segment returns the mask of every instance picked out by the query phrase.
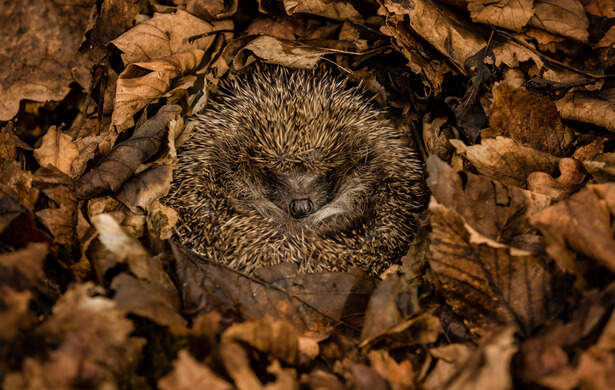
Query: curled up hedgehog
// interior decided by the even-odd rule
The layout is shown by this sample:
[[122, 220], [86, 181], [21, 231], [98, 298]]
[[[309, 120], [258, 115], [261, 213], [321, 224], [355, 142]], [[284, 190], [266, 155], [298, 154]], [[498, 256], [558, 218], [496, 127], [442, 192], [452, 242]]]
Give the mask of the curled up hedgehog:
[[298, 264], [299, 272], [341, 271], [356, 266], [376, 276], [407, 251], [417, 228], [417, 215], [423, 209], [426, 195], [422, 166], [415, 152], [403, 142], [405, 134], [391, 127], [383, 112], [373, 106], [360, 87], [349, 87], [346, 80], [326, 72], [290, 70], [279, 66], [255, 69], [250, 76], [227, 83], [210, 106], [195, 117], [196, 125], [193, 137], [178, 149], [178, 167], [166, 202], [180, 214], [176, 237], [180, 243], [198, 254], [247, 273], [261, 267], [287, 262]]

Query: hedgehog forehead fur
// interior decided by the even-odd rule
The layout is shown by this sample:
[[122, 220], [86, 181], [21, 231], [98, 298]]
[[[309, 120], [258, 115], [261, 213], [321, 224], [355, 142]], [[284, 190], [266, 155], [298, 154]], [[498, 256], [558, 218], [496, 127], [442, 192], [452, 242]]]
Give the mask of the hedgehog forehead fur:
[[198, 253], [245, 271], [286, 261], [298, 264], [301, 271], [342, 270], [352, 266], [359, 266], [374, 274], [406, 251], [416, 228], [416, 213], [422, 208], [425, 191], [422, 179], [422, 166], [411, 149], [401, 144], [402, 133], [390, 127], [384, 113], [373, 107], [360, 87], [349, 87], [346, 80], [325, 72], [295, 71], [280, 67], [265, 67], [254, 71], [250, 77], [235, 79], [224, 86], [212, 104], [194, 119], [196, 126], [192, 138], [178, 150], [178, 165], [171, 193], [166, 202], [177, 210], [180, 218], [177, 235], [180, 242]]

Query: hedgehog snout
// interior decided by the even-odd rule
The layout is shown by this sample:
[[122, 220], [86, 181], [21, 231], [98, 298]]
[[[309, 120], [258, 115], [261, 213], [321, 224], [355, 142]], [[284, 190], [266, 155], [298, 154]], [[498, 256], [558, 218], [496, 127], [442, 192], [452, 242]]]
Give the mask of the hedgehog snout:
[[305, 218], [312, 213], [314, 209], [314, 205], [312, 201], [307, 198], [302, 199], [294, 199], [289, 203], [289, 209], [291, 216], [297, 219]]

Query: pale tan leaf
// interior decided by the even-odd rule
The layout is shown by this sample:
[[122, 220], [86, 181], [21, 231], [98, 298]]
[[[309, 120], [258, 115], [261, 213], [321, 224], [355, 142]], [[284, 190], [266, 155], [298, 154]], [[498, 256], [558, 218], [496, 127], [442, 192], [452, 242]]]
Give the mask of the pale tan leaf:
[[363, 18], [353, 6], [351, 2], [341, 1], [305, 0], [300, 1], [294, 0], [283, 0], [284, 7], [288, 15], [300, 14], [305, 13], [324, 17], [341, 21], [348, 20], [356, 22], [362, 22]]
[[468, 0], [468, 9], [474, 22], [489, 24], [505, 28], [519, 32], [527, 24], [534, 13], [533, 6], [535, 0]]
[[34, 155], [39, 165], [43, 166], [51, 165], [70, 176], [72, 163], [79, 154], [78, 148], [73, 142], [71, 137], [64, 133], [55, 126], [51, 126], [42, 140], [42, 145], [38, 148], [34, 150]]
[[589, 35], [588, 29], [589, 27], [589, 22], [582, 5], [578, 0], [535, 0], [534, 5], [535, 14], [531, 19], [529, 24], [557, 35], [575, 39], [582, 42], [587, 43]]
[[557, 107], [563, 119], [577, 121], [603, 127], [612, 132], [615, 132], [615, 88], [609, 88], [597, 92], [579, 91], [572, 91], [556, 102]]

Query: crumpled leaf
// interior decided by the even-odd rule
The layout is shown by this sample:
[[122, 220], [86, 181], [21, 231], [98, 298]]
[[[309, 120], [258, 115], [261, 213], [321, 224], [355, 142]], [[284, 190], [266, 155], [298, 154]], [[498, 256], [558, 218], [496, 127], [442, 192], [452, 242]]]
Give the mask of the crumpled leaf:
[[423, 385], [426, 390], [435, 390], [444, 389], [444, 387], [464, 365], [475, 350], [474, 345], [467, 343], [465, 344], [457, 343], [430, 348], [429, 353], [432, 357], [437, 359], [435, 366], [424, 380]]
[[193, 15], [205, 20], [211, 21], [217, 19], [223, 19], [232, 16], [237, 10], [238, 4], [237, 0], [188, 0], [186, 6], [186, 11]]
[[542, 172], [534, 172], [527, 176], [527, 186], [530, 191], [548, 196], [554, 201], [560, 200], [566, 198], [578, 190], [584, 182], [587, 175], [582, 162], [571, 158], [562, 158], [559, 162], [559, 176], [555, 178], [549, 174]]
[[221, 334], [221, 342], [240, 342], [248, 345], [268, 355], [292, 365], [296, 364], [299, 359], [299, 341], [298, 334], [294, 328], [284, 321], [274, 321], [270, 316], [265, 316], [263, 319], [233, 324]]
[[156, 152], [164, 139], [164, 132], [169, 122], [181, 112], [181, 107], [174, 105], [166, 105], [161, 108], [155, 116], [136, 129], [132, 137], [116, 146], [95, 168], [85, 173], [76, 183], [77, 197], [82, 198], [91, 198], [106, 190], [116, 191], [126, 180], [133, 176], [138, 167]]
[[463, 366], [442, 388], [447, 389], [460, 390], [465, 389], [488, 390], [506, 390], [512, 388], [512, 379], [510, 369], [512, 359], [518, 348], [514, 335], [515, 331], [515, 327], [507, 327], [496, 331], [491, 335], [483, 340], [481, 345], [472, 354]]
[[497, 26], [520, 32], [522, 28], [526, 25], [534, 14], [533, 5], [535, 0], [468, 0], [468, 7], [473, 21]]
[[241, 69], [251, 63], [255, 57], [259, 58], [266, 63], [282, 65], [286, 67], [302, 69], [315, 69], [324, 55], [335, 52], [335, 50], [315, 49], [304, 44], [292, 41], [283, 40], [268, 36], [260, 36], [252, 40], [237, 52], [233, 60], [233, 68], [236, 70]]
[[285, 10], [288, 15], [301, 14], [306, 14], [316, 15], [340, 21], [348, 20], [359, 23], [363, 22], [363, 18], [360, 14], [350, 2], [342, 1], [304, 0], [300, 1], [294, 0], [283, 0]]
[[431, 237], [430, 264], [439, 282], [440, 290], [448, 303], [457, 313], [473, 323], [485, 325], [496, 324], [516, 324], [526, 335], [559, 313], [563, 307], [567, 286], [561, 274], [544, 256], [527, 252], [500, 244], [482, 235], [468, 225], [459, 214], [438, 203], [433, 198], [430, 203], [433, 231]]
[[384, 6], [387, 11], [395, 16], [391, 21], [396, 22], [407, 17], [409, 21], [409, 27], [455, 64], [457, 68], [462, 74], [466, 74], [464, 67], [465, 62], [486, 46], [486, 40], [462, 22], [451, 12], [430, 1], [424, 0], [415, 0], [411, 2], [396, 0], [384, 0]]
[[161, 165], [151, 168], [138, 175], [127, 182], [117, 191], [117, 198], [129, 208], [133, 213], [140, 214], [144, 213], [152, 202], [159, 199], [164, 195], [166, 195], [171, 187], [173, 169], [168, 165]]
[[89, 84], [89, 68], [83, 65], [78, 52], [89, 20], [89, 13], [96, 2], [92, 0], [78, 3], [72, 2], [41, 2], [37, 0], [14, 2], [4, 2], [0, 12], [0, 62], [3, 68], [0, 78], [0, 121], [8, 121], [18, 113], [20, 101], [24, 100], [45, 101], [57, 101], [63, 99], [70, 90], [69, 86], [71, 82], [78, 81], [85, 87]]
[[208, 390], [233, 390], [232, 386], [213, 372], [210, 368], [194, 359], [187, 350], [181, 350], [178, 354], [177, 360], [175, 360], [173, 371], [158, 381], [158, 387], [162, 390], [189, 390], [201, 388], [206, 386]]
[[305, 335], [318, 336], [326, 335], [336, 324], [345, 322], [349, 324], [360, 321], [366, 306], [368, 298], [375, 285], [375, 281], [359, 271], [296, 275], [296, 266], [285, 264], [260, 270], [261, 280], [241, 274], [222, 265], [183, 251], [174, 246], [174, 255], [176, 259], [176, 272], [183, 287], [181, 292], [186, 310], [194, 310], [198, 313], [208, 312], [214, 308], [228, 310], [238, 310], [246, 320], [260, 319], [266, 315], [287, 321]]
[[414, 371], [412, 364], [409, 360], [403, 360], [398, 363], [389, 353], [383, 350], [373, 350], [369, 352], [368, 357], [372, 368], [378, 373], [380, 377], [387, 381], [391, 389], [408, 389], [414, 387], [416, 374]]
[[602, 183], [611, 181], [615, 181], [615, 153], [603, 153], [589, 160], [583, 161], [583, 164], [587, 170], [592, 176], [595, 181], [599, 183]]
[[595, 126], [603, 127], [612, 132], [615, 132], [615, 88], [609, 88], [596, 92], [580, 91], [572, 91], [556, 102], [557, 107], [563, 119], [577, 121], [597, 125]]
[[77, 199], [74, 188], [73, 182], [62, 172], [52, 166], [41, 168], [35, 173], [33, 183], [41, 192], [56, 205], [36, 211], [36, 215], [53, 235], [57, 243], [68, 246], [72, 245], [74, 241], [77, 222]]
[[451, 144], [456, 148], [458, 153], [471, 162], [479, 172], [505, 184], [524, 188], [529, 174], [536, 171], [545, 172], [554, 175], [559, 159], [553, 156], [522, 145], [511, 139], [499, 136], [494, 139], [483, 139], [480, 145], [466, 146], [461, 140], [450, 140]]
[[549, 98], [534, 94], [522, 88], [516, 88], [505, 82], [501, 82], [496, 84], [492, 90], [494, 101], [491, 109], [490, 130], [481, 132], [482, 137], [494, 138], [499, 135], [511, 138], [521, 143], [526, 144], [539, 151], [552, 154], [559, 157], [564, 156], [572, 139], [570, 132], [565, 130], [554, 102]]
[[[55, 345], [64, 344], [67, 348], [74, 347], [80, 352], [73, 355], [70, 359], [82, 364], [92, 364], [98, 376], [103, 376], [107, 373], [119, 374], [130, 370], [137, 362], [137, 357], [146, 340], [130, 337], [133, 330], [133, 325], [117, 307], [113, 301], [103, 297], [91, 296], [90, 292], [94, 287], [93, 282], [76, 286], [68, 291], [56, 302], [53, 308], [53, 315], [38, 328], [39, 333], [48, 345]], [[73, 373], [67, 373], [70, 380], [70, 375], [80, 375], [78, 371]]]
[[12, 252], [0, 254], [0, 286], [8, 286], [15, 290], [20, 291], [26, 290], [36, 286], [40, 281], [44, 275], [43, 268], [43, 263], [49, 251], [47, 243], [30, 243], [25, 248]]
[[572, 38], [582, 42], [587, 43], [589, 35], [588, 29], [589, 27], [589, 22], [582, 5], [578, 0], [534, 0], [534, 15], [530, 20], [530, 24], [538, 28], [545, 30], [554, 34]]
[[531, 223], [542, 232], [548, 244], [547, 252], [558, 261], [561, 267], [575, 274], [579, 274], [577, 267], [568, 261], [564, 264], [560, 259], [567, 258], [568, 247], [595, 260], [615, 273], [615, 241], [611, 227], [611, 220], [615, 212], [615, 183], [606, 183], [602, 184], [591, 185], [568, 198], [546, 209], [531, 218]]
[[77, 147], [73, 142], [71, 137], [63, 132], [55, 126], [51, 126], [48, 130], [46, 134], [42, 139], [42, 145], [34, 150], [34, 155], [38, 163], [43, 167], [50, 165], [55, 167], [66, 174], [70, 175], [72, 162], [79, 155], [79, 151]]
[[205, 36], [192, 42], [187, 41], [190, 37], [218, 30], [226, 30], [234, 28], [232, 22], [228, 21], [210, 23], [196, 17], [182, 10], [172, 14], [156, 14], [149, 20], [136, 26], [111, 42], [115, 46], [122, 52], [122, 58], [125, 65], [140, 62], [140, 63], [160, 59], [184, 52], [204, 51], [211, 46], [215, 39], [216, 35]]
[[529, 218], [551, 204], [551, 199], [545, 196], [495, 182], [483, 176], [479, 176], [464, 172], [457, 173], [445, 163], [434, 156], [430, 156], [427, 161], [427, 168], [429, 175], [427, 182], [433, 196], [439, 203], [459, 213], [470, 226], [482, 235], [492, 240], [526, 250], [533, 249], [541, 244], [534, 228], [530, 225]]

